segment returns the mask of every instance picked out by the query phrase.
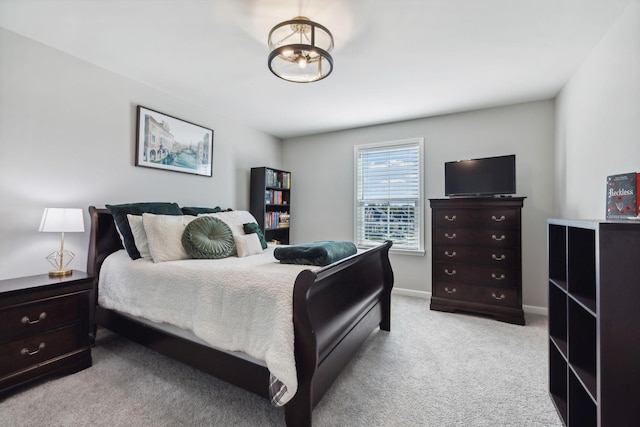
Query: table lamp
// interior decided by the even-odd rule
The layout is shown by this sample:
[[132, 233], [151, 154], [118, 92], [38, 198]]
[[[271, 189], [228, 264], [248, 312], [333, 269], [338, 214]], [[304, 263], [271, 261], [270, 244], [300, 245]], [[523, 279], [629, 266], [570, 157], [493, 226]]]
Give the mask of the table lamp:
[[54, 277], [66, 276], [72, 274], [72, 270], [65, 268], [75, 256], [73, 252], [64, 249], [64, 232], [84, 232], [84, 223], [82, 209], [76, 208], [45, 208], [39, 229], [40, 232], [61, 232], [61, 238], [60, 249], [53, 252], [45, 258], [57, 269], [49, 272], [49, 276]]

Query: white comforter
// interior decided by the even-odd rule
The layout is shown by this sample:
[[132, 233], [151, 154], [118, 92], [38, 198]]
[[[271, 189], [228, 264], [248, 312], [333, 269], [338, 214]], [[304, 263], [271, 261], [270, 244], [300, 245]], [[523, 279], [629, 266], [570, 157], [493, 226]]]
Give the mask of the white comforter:
[[264, 361], [271, 374], [287, 387], [283, 395], [278, 397], [277, 404], [285, 404], [297, 391], [297, 381], [294, 356], [293, 307], [293, 285], [296, 277], [302, 270], [317, 267], [280, 264], [273, 256], [273, 248], [269, 247], [261, 254], [243, 258], [233, 257], [217, 260], [202, 260], [194, 259], [156, 263], [146, 259], [131, 260], [125, 251], [121, 250], [109, 256], [105, 261], [100, 271], [99, 306], [146, 318], [153, 321], [168, 323], [191, 331], [197, 336], [214, 346], [229, 351], [240, 351]]

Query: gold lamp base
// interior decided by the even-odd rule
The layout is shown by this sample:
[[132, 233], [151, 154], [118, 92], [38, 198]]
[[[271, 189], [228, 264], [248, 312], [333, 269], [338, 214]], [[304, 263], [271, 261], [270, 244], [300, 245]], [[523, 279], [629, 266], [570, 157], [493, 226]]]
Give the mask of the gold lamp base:
[[65, 270], [58, 270], [50, 271], [49, 273], [49, 277], [62, 277], [66, 276], [71, 275], [73, 270], [69, 269]]
[[49, 272], [49, 277], [64, 277], [72, 274], [72, 270], [66, 267], [75, 256], [73, 252], [64, 249], [64, 236], [65, 232], [84, 232], [84, 223], [82, 213], [82, 209], [70, 208], [45, 208], [40, 226], [39, 231], [44, 232], [60, 232], [60, 250], [55, 251], [46, 257], [47, 261], [53, 266], [54, 270]]
[[72, 274], [72, 270], [67, 268], [67, 266], [69, 263], [75, 256], [72, 251], [66, 250], [62, 246], [60, 251], [55, 251], [46, 258], [55, 269], [49, 272], [49, 277], [62, 277], [67, 276]]

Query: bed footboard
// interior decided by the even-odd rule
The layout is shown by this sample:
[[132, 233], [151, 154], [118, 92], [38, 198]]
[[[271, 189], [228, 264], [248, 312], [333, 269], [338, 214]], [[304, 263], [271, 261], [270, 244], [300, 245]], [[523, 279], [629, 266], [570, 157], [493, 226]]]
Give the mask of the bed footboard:
[[287, 425], [311, 425], [312, 410], [361, 345], [375, 328], [390, 331], [390, 297], [393, 284], [393, 275], [388, 255], [392, 243], [388, 241], [381, 245], [315, 271], [305, 271], [298, 276], [294, 289], [294, 321], [296, 348], [296, 362], [298, 373], [298, 392], [285, 408]]

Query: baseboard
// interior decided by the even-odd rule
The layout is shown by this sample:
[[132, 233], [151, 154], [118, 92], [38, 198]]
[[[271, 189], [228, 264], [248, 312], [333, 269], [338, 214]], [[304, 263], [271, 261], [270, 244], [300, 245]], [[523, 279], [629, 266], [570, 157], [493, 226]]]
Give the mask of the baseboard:
[[394, 287], [392, 290], [392, 294], [395, 294], [408, 296], [426, 299], [430, 299], [431, 295], [431, 292], [424, 291], [420, 291], [409, 289]]
[[[431, 292], [425, 291], [420, 291], [409, 289], [394, 287], [392, 290], [392, 294], [395, 294], [420, 298], [427, 299], [431, 299]], [[538, 314], [548, 316], [548, 308], [544, 307], [529, 305], [523, 305], [523, 311], [526, 313]]]
[[548, 316], [548, 308], [544, 307], [528, 305], [523, 305], [523, 311], [526, 313], [539, 314], [541, 315]]

